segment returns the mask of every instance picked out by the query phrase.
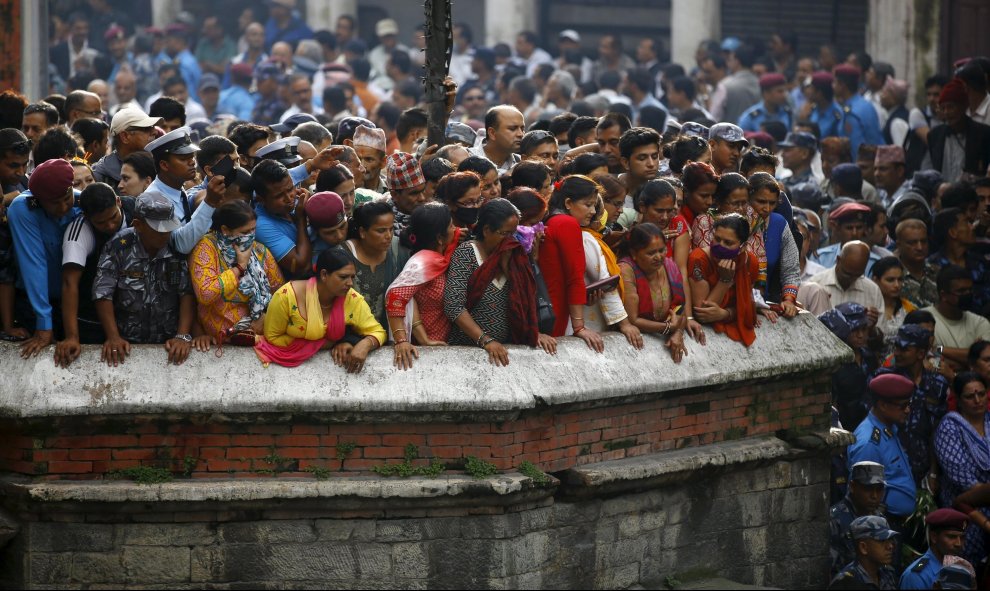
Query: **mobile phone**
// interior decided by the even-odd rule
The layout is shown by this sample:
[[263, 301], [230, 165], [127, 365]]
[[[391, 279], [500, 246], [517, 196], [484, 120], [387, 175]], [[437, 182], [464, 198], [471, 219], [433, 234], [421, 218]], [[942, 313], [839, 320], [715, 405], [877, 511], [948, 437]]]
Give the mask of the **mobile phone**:
[[586, 291], [588, 295], [596, 291], [610, 291], [616, 289], [620, 279], [620, 275], [614, 275], [587, 285], [586, 287]]
[[236, 176], [234, 173], [235, 168], [231, 156], [227, 155], [212, 166], [212, 176], [220, 175], [224, 177], [224, 183], [225, 187], [229, 187], [235, 180]]

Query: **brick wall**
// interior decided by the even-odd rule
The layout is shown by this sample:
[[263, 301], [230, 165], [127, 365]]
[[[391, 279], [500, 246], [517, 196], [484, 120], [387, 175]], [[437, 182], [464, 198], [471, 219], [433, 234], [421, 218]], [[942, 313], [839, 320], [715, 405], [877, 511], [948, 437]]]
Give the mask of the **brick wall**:
[[[103, 479], [112, 471], [138, 466], [162, 467], [191, 478], [258, 478], [311, 476], [315, 468], [345, 475], [365, 473], [375, 466], [402, 461], [407, 444], [417, 446], [420, 458], [438, 458], [454, 468], [468, 454], [492, 462], [501, 470], [511, 469], [528, 460], [546, 472], [557, 472], [579, 465], [789, 430], [828, 430], [830, 382], [826, 371], [815, 375], [789, 376], [784, 380], [737, 383], [729, 387], [660, 393], [610, 405], [561, 407], [521, 412], [515, 420], [496, 422], [430, 419], [420, 422], [400, 422], [394, 417], [364, 417], [362, 421], [347, 423], [348, 417], [328, 415], [252, 415], [245, 420], [216, 421], [207, 416], [103, 416], [38, 419], [0, 419], [0, 470], [32, 476], [38, 479]], [[408, 415], [404, 421], [421, 421], [423, 417]]]

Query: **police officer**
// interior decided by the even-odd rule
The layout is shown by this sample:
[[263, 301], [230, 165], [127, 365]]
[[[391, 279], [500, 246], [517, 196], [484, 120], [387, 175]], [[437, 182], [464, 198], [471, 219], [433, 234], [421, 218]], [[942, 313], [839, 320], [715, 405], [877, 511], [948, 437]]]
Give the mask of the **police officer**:
[[299, 156], [298, 147], [302, 138], [291, 136], [271, 143], [257, 150], [256, 155], [257, 158], [275, 160], [283, 164], [286, 168], [290, 169], [302, 162], [302, 158]]
[[[812, 258], [816, 262], [826, 268], [831, 268], [835, 266], [842, 247], [845, 243], [856, 240], [861, 240], [865, 237], [867, 216], [870, 212], [870, 208], [865, 204], [857, 202], [848, 202], [833, 208], [828, 216], [831, 233], [835, 243], [821, 248], [816, 251]], [[868, 277], [873, 264], [882, 258], [871, 250], [865, 273]]]
[[[902, 444], [908, 455], [915, 481], [919, 483], [925, 478], [936, 479], [929, 471], [933, 463], [933, 441], [936, 428], [948, 410], [948, 381], [943, 375], [925, 367], [924, 363], [932, 343], [932, 332], [918, 325], [905, 324], [898, 330], [894, 345], [894, 366], [893, 371], [908, 378], [915, 385], [909, 417], [899, 436]], [[935, 482], [928, 482], [933, 491]]]
[[830, 545], [831, 567], [830, 576], [835, 576], [847, 565], [856, 559], [856, 553], [850, 533], [850, 524], [858, 517], [870, 515], [883, 516], [884, 511], [883, 500], [885, 490], [884, 467], [876, 462], [864, 461], [853, 465], [850, 473], [848, 491], [845, 497], [830, 508], [829, 526], [830, 530]]
[[748, 132], [760, 132], [762, 124], [771, 121], [778, 121], [784, 124], [788, 131], [792, 129], [792, 114], [788, 100], [787, 79], [780, 73], [768, 73], [760, 76], [759, 83], [763, 100], [746, 110], [740, 117], [738, 121], [739, 127]]
[[849, 462], [851, 466], [862, 461], [873, 461], [884, 466], [886, 489], [884, 499], [887, 514], [894, 529], [902, 528], [904, 520], [914, 512], [917, 487], [912, 474], [908, 457], [898, 437], [898, 425], [905, 423], [909, 417], [915, 386], [912, 381], [900, 375], [889, 373], [875, 377], [870, 381], [869, 390], [874, 399], [871, 411], [855, 430], [856, 442], [848, 447]]
[[107, 337], [100, 359], [114, 366], [124, 361], [130, 350], [130, 343], [153, 344], [164, 343], [170, 363], [181, 364], [188, 356], [192, 341], [191, 331], [195, 316], [195, 304], [186, 257], [175, 251], [170, 242], [171, 233], [182, 225], [176, 216], [173, 203], [161, 193], [145, 192], [136, 201], [132, 227], [117, 233], [101, 254], [93, 291], [97, 314]]
[[927, 525], [929, 549], [926, 553], [909, 565], [900, 578], [900, 589], [932, 589], [942, 567], [943, 559], [946, 555], [959, 555], [963, 548], [966, 528], [969, 520], [967, 515], [950, 508], [942, 508], [929, 513], [924, 520]]
[[850, 525], [850, 532], [855, 548], [856, 558], [842, 569], [830, 582], [828, 589], [897, 589], [897, 579], [895, 571], [891, 566], [894, 557], [895, 539], [898, 533], [890, 528], [886, 519], [879, 516], [864, 516], [854, 519]]
[[792, 132], [787, 135], [784, 141], [778, 144], [782, 149], [781, 157], [783, 166], [791, 170], [792, 175], [783, 180], [784, 187], [790, 192], [794, 186], [803, 183], [816, 183], [811, 165], [818, 150], [818, 142], [813, 134], [806, 132]]
[[808, 115], [802, 118], [818, 125], [820, 131], [819, 137], [823, 138], [841, 135], [840, 130], [843, 117], [842, 111], [834, 101], [834, 92], [832, 86], [834, 79], [830, 73], [823, 71], [814, 72], [803, 84], [803, 91], [808, 100], [805, 104], [805, 111]]
[[851, 154], [857, 154], [861, 144], [880, 145], [884, 144], [875, 107], [858, 93], [861, 72], [857, 67], [846, 64], [842, 64], [835, 67], [833, 74], [833, 90], [835, 99], [843, 115], [842, 121], [839, 131], [839, 135], [850, 139], [851, 149]]

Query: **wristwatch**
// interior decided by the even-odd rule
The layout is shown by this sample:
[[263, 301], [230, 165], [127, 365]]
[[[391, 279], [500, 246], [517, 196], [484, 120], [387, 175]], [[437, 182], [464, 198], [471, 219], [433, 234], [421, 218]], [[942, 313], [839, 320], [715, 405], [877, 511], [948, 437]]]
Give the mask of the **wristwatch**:
[[184, 334], [177, 334], [174, 338], [184, 341], [188, 343], [191, 343], [193, 339], [192, 335], [187, 333], [182, 333]]

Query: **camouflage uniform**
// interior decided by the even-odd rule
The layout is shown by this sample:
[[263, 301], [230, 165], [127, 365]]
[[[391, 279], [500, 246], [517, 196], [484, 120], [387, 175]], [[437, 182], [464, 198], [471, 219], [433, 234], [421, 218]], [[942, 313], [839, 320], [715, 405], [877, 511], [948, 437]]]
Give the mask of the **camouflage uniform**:
[[879, 585], [875, 584], [863, 567], [857, 561], [849, 564], [837, 575], [830, 582], [828, 589], [870, 589], [897, 590], [897, 578], [894, 569], [888, 566], [881, 567], [878, 572]]
[[[830, 574], [834, 576], [843, 570], [845, 566], [856, 559], [854, 544], [849, 532], [850, 525], [855, 518], [860, 516], [856, 514], [851, 499], [847, 496], [830, 508], [829, 526], [830, 532], [830, 547], [831, 567]], [[872, 515], [884, 516], [883, 505]]]
[[903, 278], [903, 285], [901, 293], [901, 297], [909, 301], [920, 309], [937, 303], [939, 298], [935, 279], [938, 272], [938, 267], [930, 262], [925, 261], [923, 275], [920, 280], [910, 273], [905, 272]]
[[180, 303], [182, 297], [193, 293], [186, 259], [168, 246], [152, 257], [146, 252], [133, 228], [129, 228], [116, 235], [106, 246], [101, 254], [93, 290], [93, 300], [108, 299], [113, 301], [116, 324], [122, 338], [133, 343], [163, 343], [175, 336], [178, 331]]

